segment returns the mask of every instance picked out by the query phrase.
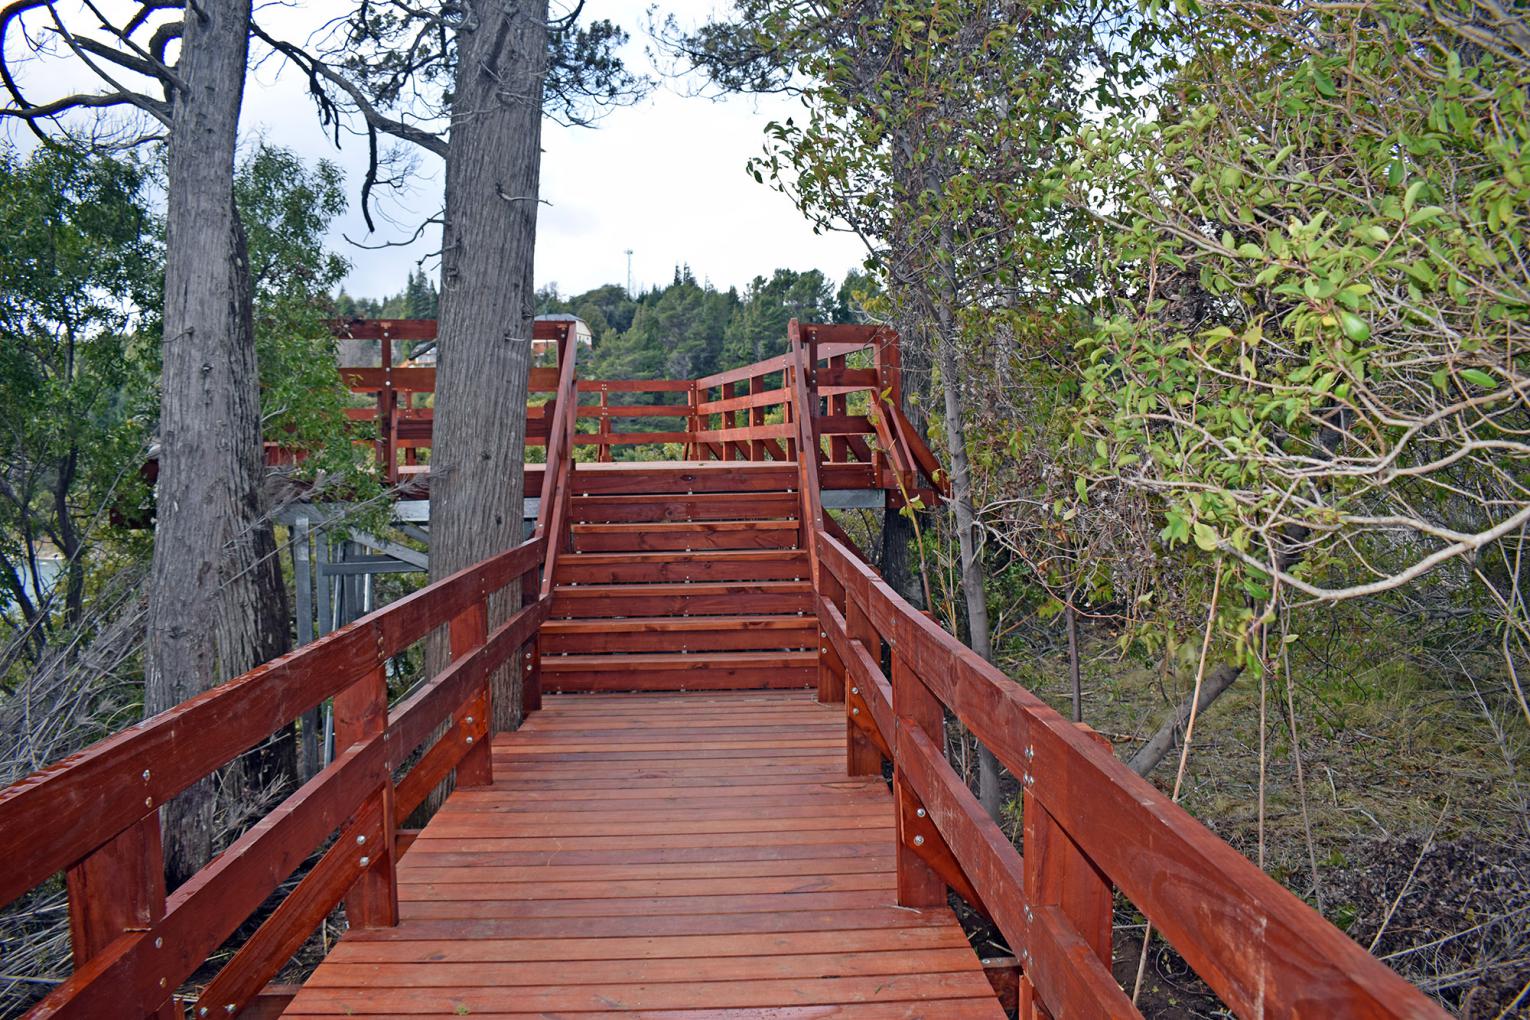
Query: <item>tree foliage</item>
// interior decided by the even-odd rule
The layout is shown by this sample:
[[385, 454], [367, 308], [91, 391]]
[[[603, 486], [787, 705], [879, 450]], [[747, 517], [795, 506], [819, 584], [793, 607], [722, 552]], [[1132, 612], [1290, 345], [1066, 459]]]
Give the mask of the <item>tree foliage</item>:
[[91, 545], [109, 523], [105, 512], [113, 501], [134, 498], [148, 424], [146, 397], [152, 385], [145, 345], [134, 336], [141, 307], [154, 303], [158, 249], [154, 223], [146, 208], [147, 168], [132, 158], [92, 157], [80, 148], [43, 146], [24, 158], [13, 149], [0, 150], [0, 189], [8, 196], [0, 215], [0, 406], [7, 408], [7, 427], [0, 431], [0, 601], [16, 634], [25, 631], [34, 650], [46, 644], [57, 622], [68, 627], [78, 622], [84, 610], [86, 571]]

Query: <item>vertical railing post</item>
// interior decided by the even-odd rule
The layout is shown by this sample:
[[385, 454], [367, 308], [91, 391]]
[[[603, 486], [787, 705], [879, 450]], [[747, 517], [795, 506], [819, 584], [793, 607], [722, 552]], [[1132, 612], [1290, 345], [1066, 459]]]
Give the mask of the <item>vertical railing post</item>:
[[[846, 633], [852, 644], [858, 640], [874, 660], [880, 660], [881, 641], [870, 619], [864, 602], [866, 595], [864, 576], [852, 575], [845, 599]], [[882, 776], [882, 755], [863, 729], [850, 719], [851, 699], [846, 698], [847, 752], [847, 774], [851, 776]]]
[[[827, 634], [827, 621], [820, 619], [818, 641], [818, 699], [820, 703], [829, 704], [845, 701], [846, 666], [840, 659]], [[846, 600], [843, 585], [826, 569], [821, 566], [816, 594], [819, 599], [829, 602], [842, 612]]]
[[[522, 673], [522, 719], [542, 708], [542, 680], [540, 666], [540, 650], [538, 633], [534, 633], [522, 649], [521, 667]], [[521, 579], [521, 605], [525, 607], [533, 604], [538, 600], [541, 586], [537, 573], [535, 569], [527, 572]], [[558, 540], [558, 536], [549, 535], [546, 540], [549, 545]]]
[[703, 456], [700, 434], [702, 428], [698, 412], [700, 400], [700, 393], [698, 385], [693, 381], [686, 391], [687, 399], [687, 430], [689, 434], [689, 446], [690, 452], [689, 459], [698, 460], [707, 459]]
[[[897, 802], [898, 833], [897, 876], [898, 904], [907, 907], [943, 906], [947, 900], [946, 884], [915, 850], [923, 843], [924, 835], [906, 831], [906, 820], [922, 810], [895, 757], [894, 764], [894, 795]], [[898, 731], [913, 727], [923, 732], [936, 747], [944, 747], [944, 713], [939, 701], [917, 676], [910, 661], [908, 648], [901, 647], [912, 641], [913, 627], [902, 627], [900, 618], [899, 632], [892, 642], [892, 678], [893, 712]], [[890, 742], [895, 749], [900, 741], [895, 733]]]
[[613, 458], [611, 439], [612, 428], [610, 415], [609, 388], [602, 384], [600, 395], [599, 409], [599, 429], [600, 441], [597, 458], [601, 462], [611, 462]]
[[[724, 440], [722, 448], [723, 460], [731, 462], [736, 459], [735, 444], [732, 440]], [[730, 429], [736, 426], [737, 412], [728, 410], [721, 415], [723, 429]], [[723, 384], [721, 391], [721, 399], [726, 400], [733, 398], [737, 393], [737, 384], [731, 381]]]
[[878, 380], [879, 392], [886, 394], [886, 400], [895, 407], [901, 406], [901, 353], [899, 336], [893, 329], [883, 327], [876, 332], [873, 343], [874, 363]]
[[[377, 847], [358, 847], [358, 854], [368, 862], [346, 897], [347, 920], [352, 928], [390, 927], [399, 923], [395, 863], [395, 830], [394, 789], [391, 779], [385, 779], [371, 800], [376, 802], [381, 817], [382, 837]], [[383, 733], [388, 724], [388, 697], [386, 663], [380, 660], [375, 668], [334, 697], [333, 708], [336, 756], [354, 744]]]
[[[848, 453], [849, 445], [845, 435], [835, 434], [830, 436], [830, 462], [845, 462], [849, 460]], [[827, 413], [831, 416], [843, 416], [848, 414], [848, 399], [846, 393], [832, 394], [827, 398], [828, 406]], [[829, 359], [830, 369], [843, 370], [848, 360], [844, 354]]]
[[[1113, 894], [1110, 880], [1090, 860], [1050, 812], [1027, 775], [1022, 796], [1025, 900], [1034, 916], [1051, 909], [1060, 910], [1068, 925], [1078, 934], [1107, 969], [1112, 965]], [[1021, 974], [1021, 1020], [1045, 1015], [1034, 1009], [1036, 999], [1033, 981]], [[1089, 735], [1109, 749], [1109, 741], [1085, 727]], [[1025, 1003], [1034, 1004], [1028, 1013]]]
[[[449, 628], [450, 653], [453, 661], [466, 657], [486, 641], [488, 633], [488, 610], [486, 596], [468, 607], [450, 621]], [[456, 768], [456, 781], [458, 786], [487, 786], [493, 784], [492, 768], [491, 739], [483, 739], [466, 752]], [[492, 677], [486, 677], [474, 701], [481, 702], [482, 719], [487, 720], [486, 731], [493, 737]]]
[[[752, 402], [748, 410], [747, 423], [752, 427], [762, 427], [765, 423], [766, 412], [763, 406], [758, 406]], [[763, 439], [754, 439], [748, 443], [748, 459], [752, 461], [764, 461], [766, 457], [766, 447]], [[748, 391], [752, 397], [764, 391], [764, 376], [756, 375], [750, 377], [748, 381]]]
[[389, 329], [385, 327], [381, 330], [380, 349], [380, 358], [383, 380], [382, 387], [378, 395], [378, 448], [383, 477], [389, 485], [397, 484], [398, 478], [397, 456], [395, 447], [397, 427], [396, 420], [392, 341]]
[[[74, 970], [79, 971], [124, 933], [148, 928], [164, 918], [166, 891], [159, 811], [153, 809], [141, 821], [123, 831], [67, 872], [70, 931]], [[171, 999], [174, 988], [166, 988], [163, 1003], [149, 1013], [159, 1020], [179, 1020], [179, 1009]], [[133, 1011], [123, 1003], [124, 1013]]]

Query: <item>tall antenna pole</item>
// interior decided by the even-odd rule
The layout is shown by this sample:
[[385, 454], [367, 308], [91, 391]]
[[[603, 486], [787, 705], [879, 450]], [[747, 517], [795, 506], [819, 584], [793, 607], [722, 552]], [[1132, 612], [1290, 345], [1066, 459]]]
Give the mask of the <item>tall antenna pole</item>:
[[634, 283], [632, 269], [632, 257], [635, 251], [629, 248], [625, 250], [627, 261], [627, 282], [626, 289], [629, 297], [634, 295]]

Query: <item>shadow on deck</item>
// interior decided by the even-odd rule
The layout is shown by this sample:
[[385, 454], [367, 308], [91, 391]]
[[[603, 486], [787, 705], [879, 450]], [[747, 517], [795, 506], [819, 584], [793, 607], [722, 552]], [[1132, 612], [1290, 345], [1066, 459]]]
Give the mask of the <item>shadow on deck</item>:
[[1003, 1017], [992, 989], [950, 909], [897, 907], [895, 804], [880, 777], [846, 778], [844, 708], [820, 704], [806, 691], [554, 696], [517, 732], [494, 738], [494, 785], [456, 791], [398, 862], [399, 926], [348, 933], [293, 1000], [285, 1017], [401, 1015], [753, 1017]]

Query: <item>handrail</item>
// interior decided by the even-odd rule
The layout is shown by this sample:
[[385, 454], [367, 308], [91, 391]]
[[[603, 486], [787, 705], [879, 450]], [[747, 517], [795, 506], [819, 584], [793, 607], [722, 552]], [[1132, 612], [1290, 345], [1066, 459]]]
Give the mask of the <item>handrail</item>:
[[818, 462], [820, 446], [814, 423], [818, 408], [812, 375], [815, 362], [796, 319], [791, 319], [788, 329], [792, 410], [802, 510], [803, 545], [809, 554], [810, 576], [817, 587], [819, 574], [818, 538], [823, 533], [824, 515], [819, 484]]
[[[809, 378], [813, 355], [794, 322], [792, 333], [804, 518], [815, 523], [809, 541], [822, 645], [819, 691], [844, 691], [851, 774], [882, 775], [882, 759], [892, 762], [898, 814], [898, 891], [901, 906], [944, 905], [948, 886], [977, 899], [974, 906], [990, 915], [1021, 963], [1021, 1016], [1141, 1016], [1110, 973], [1113, 894], [1123, 893], [1234, 1012], [1241, 1017], [1312, 1016], [1444, 1018], [1446, 1013], [1117, 759], [1098, 735], [1076, 726], [917, 611], [830, 531], [816, 492], [817, 442], [808, 425], [817, 400]], [[946, 760], [941, 730], [949, 710], [1021, 781], [1024, 833], [1019, 850], [982, 809], [975, 796]], [[882, 408], [894, 429], [903, 430], [894, 406]], [[883, 673], [884, 645], [892, 674]]]
[[[578, 395], [597, 395], [599, 402], [578, 404], [574, 421], [597, 421], [595, 433], [574, 432], [573, 447], [596, 447], [596, 460], [609, 461], [622, 446], [676, 444], [686, 459], [787, 463], [796, 428], [785, 416], [793, 398], [783, 377], [795, 356], [789, 352], [693, 380], [575, 380]], [[943, 491], [934, 458], [897, 411], [887, 415], [849, 414], [848, 397], [864, 392], [869, 411], [884, 401], [896, 409], [900, 381], [897, 333], [884, 326], [802, 324], [797, 328], [812, 345], [816, 392], [829, 405], [815, 415], [815, 431], [828, 442], [827, 459], [853, 487], [881, 487], [902, 497]], [[434, 368], [393, 365], [389, 351], [392, 340], [435, 338], [433, 320], [357, 321], [336, 326], [343, 336], [383, 341], [383, 367], [341, 367], [341, 375], [354, 393], [374, 396], [376, 407], [348, 409], [353, 420], [378, 422], [377, 450], [385, 480], [392, 483], [427, 474], [426, 466], [418, 462], [418, 449], [429, 447], [434, 423], [431, 409], [409, 407], [413, 396], [434, 390]], [[552, 439], [551, 405], [529, 405], [526, 430], [528, 445], [547, 445]], [[533, 393], [557, 393], [564, 386], [560, 368], [532, 368], [529, 390]], [[544, 344], [555, 339], [571, 350], [569, 323], [539, 321], [534, 336]], [[641, 419], [667, 426], [663, 419], [683, 419], [683, 427], [649, 431], [613, 423]], [[847, 367], [848, 356], [869, 350], [871, 367]], [[610, 399], [617, 394], [654, 396], [643, 403], [623, 403]], [[684, 403], [667, 403], [676, 394], [684, 394]]]
[[538, 593], [543, 598], [551, 595], [558, 556], [565, 542], [568, 530], [571, 493], [570, 475], [573, 469], [572, 449], [575, 438], [575, 423], [579, 413], [577, 383], [577, 342], [568, 337], [559, 349], [560, 375], [555, 396], [556, 406], [548, 435], [546, 463], [534, 535], [547, 543], [544, 570]]
[[[536, 596], [491, 633], [487, 625], [489, 596], [538, 570], [548, 543], [541, 535], [407, 596], [337, 631], [94, 745], [0, 792], [0, 904], [7, 904], [61, 872], [67, 873], [75, 972], [32, 1010], [31, 1016], [172, 1015], [171, 996], [307, 857], [338, 830], [338, 837], [297, 887], [213, 979], [198, 1003], [213, 1015], [229, 1015], [254, 998], [332, 908], [345, 898], [353, 927], [386, 926], [397, 922], [394, 825], [453, 771], [464, 787], [491, 782], [489, 678], [528, 643], [547, 614], [550, 600]], [[167, 898], [160, 855], [159, 807], [307, 711], [334, 698], [337, 757]], [[443, 624], [450, 628], [453, 661], [402, 704], [388, 707], [386, 662]], [[414, 751], [432, 741], [416, 761]]]

